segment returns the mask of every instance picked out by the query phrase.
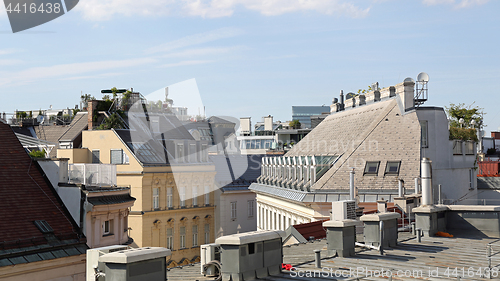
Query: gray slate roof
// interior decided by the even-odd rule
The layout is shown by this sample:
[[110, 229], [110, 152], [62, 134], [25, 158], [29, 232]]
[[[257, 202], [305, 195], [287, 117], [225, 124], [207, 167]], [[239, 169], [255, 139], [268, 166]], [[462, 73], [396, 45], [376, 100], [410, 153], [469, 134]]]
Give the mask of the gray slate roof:
[[78, 112], [75, 116], [72, 121], [69, 125], [69, 127], [65, 133], [60, 137], [59, 141], [71, 141], [75, 140], [76, 137], [80, 135], [82, 131], [87, 129], [88, 127], [88, 112]]
[[500, 177], [477, 177], [477, 185], [478, 189], [500, 189]]

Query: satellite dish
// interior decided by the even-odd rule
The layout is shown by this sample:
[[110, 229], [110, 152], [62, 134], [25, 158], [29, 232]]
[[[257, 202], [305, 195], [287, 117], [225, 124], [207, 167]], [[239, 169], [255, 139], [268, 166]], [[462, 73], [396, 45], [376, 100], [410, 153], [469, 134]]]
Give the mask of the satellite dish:
[[404, 79], [404, 82], [411, 82], [415, 83], [415, 82], [412, 78], [408, 77], [409, 78]]
[[39, 124], [43, 124], [44, 120], [45, 119], [43, 115], [38, 115], [37, 118], [37, 120]]
[[427, 73], [423, 72], [419, 73], [417, 77], [417, 81], [420, 82], [427, 83], [429, 80], [429, 75]]

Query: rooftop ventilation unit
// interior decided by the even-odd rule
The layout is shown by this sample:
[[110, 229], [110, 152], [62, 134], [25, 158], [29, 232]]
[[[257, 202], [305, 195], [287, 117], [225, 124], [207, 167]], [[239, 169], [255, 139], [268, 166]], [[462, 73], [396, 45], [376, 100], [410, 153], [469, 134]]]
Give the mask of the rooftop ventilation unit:
[[216, 239], [216, 244], [220, 245], [221, 250], [220, 257], [222, 280], [231, 280], [235, 281], [252, 280], [258, 278], [264, 278], [271, 275], [278, 275], [281, 271], [281, 265], [283, 260], [282, 251], [282, 239], [285, 235], [285, 231], [256, 231], [225, 236]]
[[99, 257], [99, 263], [104, 263], [104, 272], [99, 274], [104, 275], [106, 281], [164, 281], [167, 279], [166, 270], [166, 256], [170, 256], [172, 252], [168, 249], [159, 247], [146, 247], [119, 251], [110, 253]]
[[99, 264], [99, 257], [103, 255], [118, 251], [127, 250], [129, 246], [117, 245], [105, 247], [90, 249], [88, 249], [86, 255], [86, 281], [105, 281], [104, 277], [96, 277], [96, 272], [104, 272], [104, 264]]
[[332, 215], [331, 220], [343, 220], [350, 219], [355, 220], [356, 218], [356, 201], [352, 200], [346, 200], [344, 201], [340, 201], [332, 202]]

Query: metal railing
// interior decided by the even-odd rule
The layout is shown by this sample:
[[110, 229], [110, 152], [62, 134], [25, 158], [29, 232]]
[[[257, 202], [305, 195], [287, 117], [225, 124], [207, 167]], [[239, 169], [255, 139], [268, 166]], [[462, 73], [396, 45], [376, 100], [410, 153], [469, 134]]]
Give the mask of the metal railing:
[[77, 184], [81, 184], [91, 186], [116, 186], [116, 165], [108, 164], [69, 164], [68, 173], [68, 179], [69, 183]]
[[[492, 275], [494, 276], [492, 277], [498, 277], [498, 274], [500, 266], [500, 239], [494, 241], [487, 244], [487, 254], [488, 266], [489, 272], [485, 272], [484, 277], [491, 279]], [[496, 274], [490, 274], [494, 271], [496, 271]]]
[[492, 206], [492, 205], [496, 206], [500, 206], [500, 199], [465, 199], [461, 200], [453, 199], [442, 199], [442, 204], [445, 205], [481, 205], [488, 206], [486, 205]]

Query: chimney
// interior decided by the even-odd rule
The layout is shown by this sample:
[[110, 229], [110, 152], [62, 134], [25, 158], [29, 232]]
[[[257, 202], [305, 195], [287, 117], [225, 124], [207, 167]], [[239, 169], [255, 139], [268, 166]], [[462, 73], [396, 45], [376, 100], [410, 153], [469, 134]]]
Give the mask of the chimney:
[[363, 94], [360, 95], [356, 98], [358, 102], [357, 101], [358, 105], [362, 106], [360, 105], [365, 105], [366, 103], [366, 96]]
[[404, 183], [403, 179], [399, 179], [398, 192], [398, 197], [400, 198], [404, 197], [405, 193], [404, 188]]
[[383, 199], [381, 200], [377, 200], [377, 210], [379, 213], [383, 213], [387, 212], [387, 200], [383, 200]]
[[272, 131], [273, 129], [273, 117], [270, 115], [263, 117], [264, 121], [264, 130], [267, 131]]
[[433, 205], [432, 181], [432, 165], [431, 167], [432, 161], [428, 158], [423, 158], [421, 161], [421, 174], [422, 196], [422, 205], [425, 206], [429, 206]]
[[349, 200], [355, 200], [355, 191], [354, 182], [354, 178], [355, 172], [353, 167], [352, 170], [350, 172], [350, 180], [349, 184], [350, 190], [349, 196], [350, 194]]
[[[89, 100], [87, 103], [87, 107], [88, 115], [87, 113], [88, 119], [88, 130], [92, 130], [94, 126], [93, 117], [94, 119], [94, 109], [98, 108], [97, 107], [98, 101], [96, 100]], [[97, 115], [97, 112], [96, 113]]]
[[343, 90], [341, 90], [340, 93], [340, 110], [344, 110], [344, 97]]
[[241, 127], [240, 134], [243, 135], [250, 135], [251, 133], [251, 118], [249, 117], [243, 117], [245, 118], [240, 118], [240, 129]]
[[68, 183], [69, 177], [69, 170], [68, 172], [69, 167], [68, 163], [68, 159], [62, 159], [62, 158], [58, 160], [59, 162], [59, 183]]
[[411, 110], [415, 108], [414, 95], [415, 97], [414, 90], [415, 83], [411, 78], [407, 78], [404, 82], [397, 85], [396, 86], [396, 92], [400, 97], [404, 107], [405, 111], [407, 111]]

